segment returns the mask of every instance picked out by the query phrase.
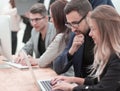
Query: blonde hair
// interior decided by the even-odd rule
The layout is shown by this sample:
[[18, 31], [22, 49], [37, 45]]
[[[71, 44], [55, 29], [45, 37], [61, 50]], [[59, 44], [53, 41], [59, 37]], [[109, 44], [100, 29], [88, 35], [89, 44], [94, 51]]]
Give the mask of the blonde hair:
[[101, 40], [99, 45], [95, 45], [94, 52], [94, 62], [92, 66], [92, 71], [91, 75], [93, 75], [95, 77], [99, 77], [102, 73], [105, 67], [108, 62], [109, 59], [112, 54], [116, 54], [119, 58], [120, 56], [120, 16], [116, 10], [112, 7], [107, 5], [101, 5], [97, 7], [91, 12], [90, 18], [95, 20], [96, 23], [98, 27], [100, 34], [100, 40]]

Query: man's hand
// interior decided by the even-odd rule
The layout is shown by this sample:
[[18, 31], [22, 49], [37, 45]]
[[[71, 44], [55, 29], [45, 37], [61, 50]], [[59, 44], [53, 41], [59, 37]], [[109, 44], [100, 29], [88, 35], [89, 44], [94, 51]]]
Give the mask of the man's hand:
[[23, 65], [27, 65], [25, 61], [25, 57], [23, 53], [21, 52], [23, 51], [19, 52], [19, 53], [15, 58], [15, 63], [22, 64]]
[[84, 35], [82, 34], [78, 34], [80, 35], [77, 35], [74, 37], [72, 45], [69, 51], [69, 54], [72, 55], [75, 53], [84, 42]]

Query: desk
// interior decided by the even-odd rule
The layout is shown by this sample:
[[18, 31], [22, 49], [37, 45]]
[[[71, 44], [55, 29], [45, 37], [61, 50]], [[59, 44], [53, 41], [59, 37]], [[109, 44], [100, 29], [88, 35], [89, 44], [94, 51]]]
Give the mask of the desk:
[[[0, 91], [39, 91], [39, 87], [38, 89], [37, 85], [35, 85], [33, 77], [32, 78], [31, 73], [28, 69], [24, 70], [17, 69], [12, 67], [13, 68], [5, 69], [0, 69]], [[52, 70], [49, 68], [36, 68], [38, 69], [33, 69], [36, 77], [38, 79], [48, 79], [53, 77], [56, 76], [56, 73]]]

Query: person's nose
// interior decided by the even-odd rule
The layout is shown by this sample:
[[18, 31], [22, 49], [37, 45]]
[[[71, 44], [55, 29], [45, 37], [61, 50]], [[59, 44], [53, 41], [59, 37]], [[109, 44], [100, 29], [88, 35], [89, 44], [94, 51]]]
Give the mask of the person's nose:
[[51, 22], [53, 22], [53, 18], [51, 16], [50, 21]]
[[33, 26], [37, 24], [36, 21], [33, 21], [31, 22], [32, 26]]
[[71, 31], [74, 32], [76, 31], [76, 28], [72, 27], [71, 26]]
[[91, 38], [92, 34], [92, 31], [90, 30], [89, 35]]

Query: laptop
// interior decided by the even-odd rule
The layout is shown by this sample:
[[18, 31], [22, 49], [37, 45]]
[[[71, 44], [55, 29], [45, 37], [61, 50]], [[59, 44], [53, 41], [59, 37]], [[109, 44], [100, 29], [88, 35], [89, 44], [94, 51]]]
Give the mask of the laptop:
[[[29, 69], [29, 66], [27, 65], [26, 66], [21, 64], [22, 64], [16, 63], [13, 61], [12, 63], [10, 60], [9, 62], [5, 62], [10, 65], [14, 67], [19, 68], [19, 69]], [[25, 56], [25, 58], [27, 58], [27, 55], [26, 52], [24, 50], [21, 50], [22, 53], [23, 53], [24, 56]], [[38, 65], [37, 66], [31, 66], [32, 68], [38, 68]], [[26, 63], [27, 64], [27, 63]]]
[[12, 49], [11, 44], [11, 39], [12, 41], [11, 37], [11, 33], [10, 20], [11, 20], [9, 15], [0, 15], [0, 55], [4, 56], [6, 58], [2, 60], [6, 61], [6, 64], [2, 65], [0, 65], [0, 68], [5, 68], [3, 67], [9, 68], [9, 64], [11, 66], [13, 66], [20, 69], [25, 69], [29, 67], [27, 66], [22, 66], [24, 65], [14, 63], [13, 58], [12, 60], [12, 56], [11, 53], [12, 55], [11, 50], [12, 50], [11, 47]]
[[50, 84], [51, 79], [41, 80], [37, 80], [32, 67], [29, 60], [27, 55], [24, 51], [23, 49], [23, 54], [25, 55], [25, 59], [26, 63], [28, 66], [33, 79], [34, 79], [35, 84], [36, 84], [40, 91], [52, 91], [52, 89], [50, 88], [52, 88]]

